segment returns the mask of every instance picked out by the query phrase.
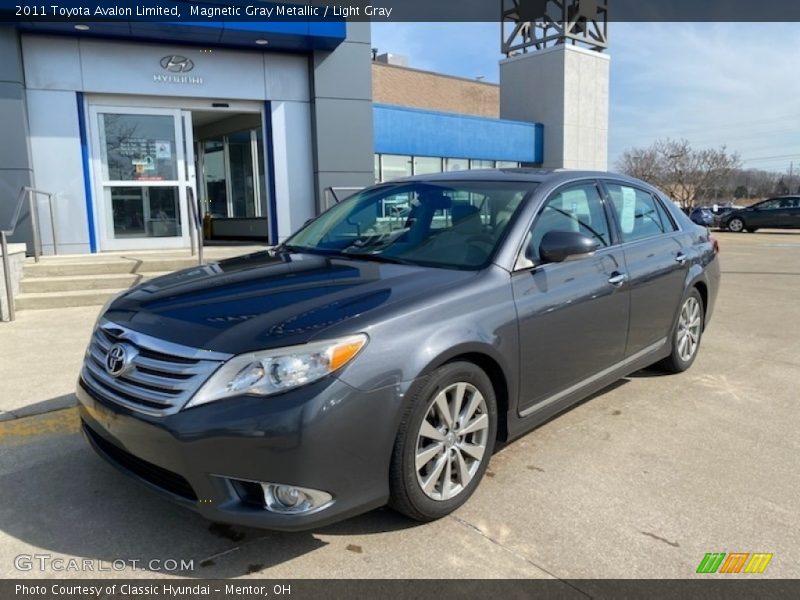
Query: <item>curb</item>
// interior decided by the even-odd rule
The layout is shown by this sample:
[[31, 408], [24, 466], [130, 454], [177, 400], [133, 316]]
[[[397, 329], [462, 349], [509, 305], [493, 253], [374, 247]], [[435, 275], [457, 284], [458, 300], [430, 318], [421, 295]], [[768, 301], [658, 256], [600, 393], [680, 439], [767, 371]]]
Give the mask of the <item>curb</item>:
[[77, 397], [73, 394], [69, 394], [58, 398], [23, 407], [10, 411], [5, 411], [0, 408], [0, 423], [37, 416], [70, 408], [77, 406]]

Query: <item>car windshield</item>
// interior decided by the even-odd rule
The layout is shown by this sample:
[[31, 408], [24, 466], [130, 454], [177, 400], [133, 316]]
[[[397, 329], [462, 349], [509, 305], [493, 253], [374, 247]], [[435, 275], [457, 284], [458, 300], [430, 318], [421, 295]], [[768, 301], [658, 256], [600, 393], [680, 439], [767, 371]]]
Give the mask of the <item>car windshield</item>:
[[414, 181], [379, 185], [365, 190], [339, 203], [299, 231], [281, 246], [287, 250], [381, 261], [413, 264], [443, 268], [480, 269], [489, 263], [520, 206], [538, 184], [530, 182], [486, 182], [460, 181], [422, 182]]

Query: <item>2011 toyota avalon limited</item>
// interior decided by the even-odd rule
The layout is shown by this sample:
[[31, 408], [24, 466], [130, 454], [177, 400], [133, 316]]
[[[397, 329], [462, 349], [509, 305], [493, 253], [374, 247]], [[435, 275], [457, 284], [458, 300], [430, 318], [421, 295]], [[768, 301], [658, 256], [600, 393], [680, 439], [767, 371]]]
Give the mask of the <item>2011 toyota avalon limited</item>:
[[410, 178], [373, 186], [331, 208], [274, 249], [177, 272], [137, 286], [112, 300], [98, 319], [77, 387], [83, 431], [98, 454], [154, 489], [216, 521], [288, 530], [316, 527], [387, 504], [421, 522], [445, 516], [465, 502], [481, 480], [497, 440], [509, 441], [619, 378], [659, 361], [673, 373], [691, 367], [715, 302], [720, 277], [716, 243], [657, 190], [637, 180], [601, 173], [506, 170], [453, 173]]

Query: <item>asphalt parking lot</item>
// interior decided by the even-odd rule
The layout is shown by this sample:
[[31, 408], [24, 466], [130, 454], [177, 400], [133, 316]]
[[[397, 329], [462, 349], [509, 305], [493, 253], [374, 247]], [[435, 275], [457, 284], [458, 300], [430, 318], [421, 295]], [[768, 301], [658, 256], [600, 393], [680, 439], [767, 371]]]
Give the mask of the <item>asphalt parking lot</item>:
[[[0, 412], [0, 577], [246, 577], [605, 578], [690, 578], [707, 552], [767, 552], [775, 554], [763, 577], [800, 577], [800, 483], [797, 468], [800, 450], [798, 396], [800, 376], [800, 233], [760, 232], [756, 234], [715, 233], [721, 244], [723, 281], [713, 320], [705, 335], [698, 360], [688, 373], [667, 376], [651, 370], [638, 372], [497, 452], [475, 497], [452, 516], [428, 525], [413, 524], [385, 508], [319, 531], [289, 534], [215, 525], [144, 490], [97, 458], [77, 432], [77, 419], [70, 395], [96, 309], [22, 312], [14, 324], [0, 324], [0, 387], [7, 413]], [[151, 568], [101, 572], [17, 570], [14, 557], [34, 554], [91, 561], [107, 568], [112, 561], [194, 560], [194, 569], [169, 573]]]

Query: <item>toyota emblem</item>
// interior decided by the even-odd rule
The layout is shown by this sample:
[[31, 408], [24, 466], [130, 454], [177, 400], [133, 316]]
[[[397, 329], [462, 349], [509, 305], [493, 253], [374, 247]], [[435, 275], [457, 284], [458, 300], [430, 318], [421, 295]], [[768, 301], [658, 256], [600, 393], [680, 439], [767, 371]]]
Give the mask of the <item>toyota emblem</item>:
[[161, 67], [167, 71], [175, 73], [185, 73], [190, 71], [194, 68], [194, 64], [192, 60], [184, 56], [178, 55], [166, 55], [160, 61]]
[[131, 351], [126, 345], [119, 343], [114, 343], [109, 349], [106, 355], [105, 366], [107, 373], [114, 377], [118, 377], [126, 371], [130, 365], [133, 356]]

